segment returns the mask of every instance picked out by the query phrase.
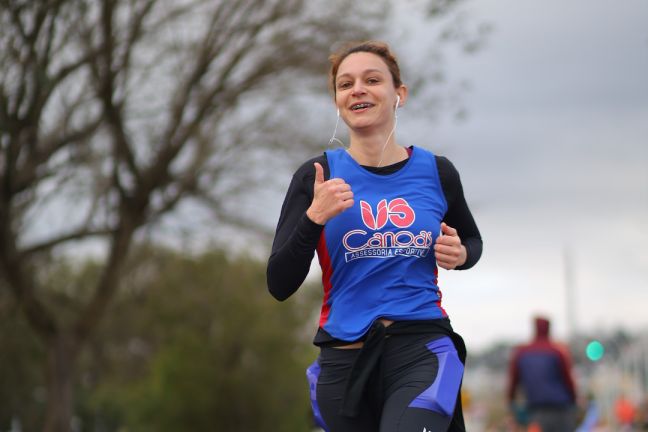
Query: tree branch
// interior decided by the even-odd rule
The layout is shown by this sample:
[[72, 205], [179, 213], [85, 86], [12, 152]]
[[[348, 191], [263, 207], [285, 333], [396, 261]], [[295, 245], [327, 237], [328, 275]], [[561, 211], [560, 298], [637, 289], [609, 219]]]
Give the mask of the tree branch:
[[77, 321], [74, 325], [74, 331], [82, 345], [85, 342], [96, 327], [100, 320], [103, 316], [106, 308], [113, 296], [119, 282], [121, 269], [125, 261], [130, 248], [132, 237], [139, 224], [125, 213], [128, 209], [122, 208], [120, 220], [121, 224], [114, 232], [109, 255], [92, 298], [82, 310]]
[[98, 49], [91, 48], [87, 50], [84, 54], [77, 59], [61, 67], [49, 80], [49, 87], [54, 90], [58, 85], [74, 72], [75, 72], [84, 66], [88, 65], [91, 61], [97, 57], [99, 53]]
[[247, 231], [253, 233], [263, 236], [266, 240], [271, 241], [274, 235], [274, 230], [270, 228], [264, 227], [255, 221], [244, 220], [238, 213], [233, 214], [226, 211], [222, 206], [222, 201], [206, 194], [199, 195], [199, 197], [209, 208], [218, 220], [219, 220], [230, 226], [238, 227]]
[[118, 68], [122, 70], [130, 72], [130, 61], [132, 57], [133, 49], [136, 42], [140, 39], [143, 34], [143, 24], [145, 19], [150, 13], [157, 0], [147, 0], [140, 10], [136, 13], [132, 19], [128, 30], [128, 34], [125, 40], [124, 45], [122, 59], [120, 60]]
[[[208, 30], [200, 44], [193, 67], [183, 82], [177, 86], [176, 95], [171, 105], [169, 126], [164, 134], [166, 138], [163, 148], [168, 150], [169, 155], [161, 159], [167, 159], [178, 151], [177, 143], [183, 139], [176, 139], [177, 131], [182, 128], [186, 110], [191, 106], [190, 102], [195, 90], [200, 88], [203, 78], [209, 70], [210, 66], [219, 55], [223, 56], [226, 46], [225, 42], [232, 38], [234, 34], [242, 31], [240, 20], [236, 19], [237, 11], [242, 11], [237, 15], [244, 15], [252, 12], [257, 4], [253, 1], [246, 4], [242, 2], [220, 2], [212, 14], [208, 26]], [[226, 38], [219, 43], [219, 38]]]
[[112, 66], [114, 51], [114, 39], [112, 23], [114, 9], [111, 1], [103, 1], [101, 15], [101, 33], [103, 38], [99, 54], [93, 63], [93, 67], [97, 81], [98, 96], [103, 105], [105, 118], [109, 126], [113, 141], [116, 158], [125, 162], [128, 169], [135, 179], [137, 183], [141, 183], [141, 175], [128, 138], [126, 134], [125, 125], [121, 113], [123, 105], [114, 101], [115, 89], [115, 73]]
[[29, 277], [29, 273], [24, 269], [24, 262], [20, 261], [15, 246], [15, 235], [10, 231], [11, 219], [6, 208], [0, 208], [0, 245], [1, 249], [0, 258], [0, 277], [4, 278], [24, 311], [28, 320], [39, 336], [46, 340], [50, 339], [57, 331], [57, 325], [53, 317], [36, 296], [34, 292], [34, 284], [33, 277]]
[[93, 230], [85, 227], [72, 232], [49, 239], [49, 240], [26, 247], [21, 253], [20, 259], [28, 259], [32, 255], [40, 253], [47, 252], [60, 245], [67, 242], [86, 239], [90, 237], [97, 237], [109, 235], [114, 233], [114, 229], [110, 229], [106, 228]]
[[[167, 151], [160, 153], [160, 157], [156, 164], [160, 164], [168, 163], [175, 155], [181, 146], [195, 131], [198, 126], [214, 106], [214, 102], [217, 96], [224, 91], [227, 82], [233, 70], [238, 66], [245, 57], [254, 47], [252, 40], [258, 35], [265, 25], [267, 25], [277, 18], [276, 12], [269, 16], [267, 21], [260, 20], [256, 25], [242, 27], [237, 31], [228, 34], [226, 38], [221, 43], [240, 47], [231, 55], [226, 67], [220, 71], [218, 80], [211, 88], [203, 92], [204, 95], [196, 108], [196, 113], [191, 120], [190, 120], [180, 128], [179, 135], [173, 137], [173, 141], [170, 144]], [[205, 72], [220, 50], [219, 46], [209, 47], [208, 57], [210, 57], [208, 64], [204, 65]], [[232, 39], [238, 33], [242, 39], [238, 43], [232, 44]], [[229, 106], [231, 101], [222, 101], [224, 106]], [[233, 92], [230, 94], [237, 94]]]
[[[48, 162], [56, 152], [73, 144], [83, 142], [89, 138], [97, 131], [103, 120], [100, 115], [96, 118], [85, 125], [82, 129], [70, 131], [61, 136], [44, 140], [44, 144], [32, 153], [30, 158], [22, 165], [16, 179], [13, 192], [19, 193], [36, 184], [49, 175], [45, 173], [38, 175], [38, 167]], [[65, 124], [67, 125], [67, 121], [74, 110], [70, 108], [67, 112]]]

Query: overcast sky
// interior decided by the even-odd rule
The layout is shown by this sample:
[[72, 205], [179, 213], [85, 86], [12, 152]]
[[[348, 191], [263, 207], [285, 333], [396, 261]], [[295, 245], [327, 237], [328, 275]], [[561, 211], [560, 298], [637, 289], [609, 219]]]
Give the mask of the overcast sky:
[[[480, 348], [498, 340], [524, 340], [530, 333], [530, 318], [537, 312], [552, 317], [557, 337], [566, 338], [570, 327], [566, 297], [565, 256], [569, 258], [574, 291], [573, 324], [583, 332], [607, 331], [621, 326], [632, 331], [648, 329], [648, 128], [648, 3], [644, 0], [570, 0], [566, 2], [539, 0], [481, 0], [470, 2], [462, 8], [474, 19], [487, 22], [495, 26], [487, 46], [476, 56], [451, 55], [446, 64], [449, 75], [466, 78], [473, 84], [463, 100], [471, 115], [461, 124], [446, 118], [436, 125], [409, 126], [399, 134], [400, 144], [418, 144], [448, 156], [459, 169], [466, 194], [484, 238], [484, 254], [478, 266], [466, 272], [442, 272], [440, 279], [445, 305], [456, 328], [473, 348]], [[417, 27], [412, 31], [424, 38], [426, 29]], [[399, 121], [407, 115], [407, 106], [399, 116]]]

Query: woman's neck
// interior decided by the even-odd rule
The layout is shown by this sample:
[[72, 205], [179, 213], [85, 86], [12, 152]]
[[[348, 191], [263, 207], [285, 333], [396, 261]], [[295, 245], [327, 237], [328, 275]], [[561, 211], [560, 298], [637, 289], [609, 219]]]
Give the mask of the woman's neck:
[[376, 134], [365, 136], [353, 132], [350, 137], [350, 144], [348, 152], [353, 158], [357, 162], [361, 165], [375, 167], [384, 166], [396, 163], [408, 158], [408, 154], [405, 148], [397, 144], [394, 135]]

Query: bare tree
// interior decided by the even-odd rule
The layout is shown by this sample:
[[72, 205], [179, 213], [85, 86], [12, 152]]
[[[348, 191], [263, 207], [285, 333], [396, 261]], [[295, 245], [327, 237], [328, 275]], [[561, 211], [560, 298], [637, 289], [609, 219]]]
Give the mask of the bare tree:
[[[382, 17], [388, 2], [277, 0], [41, 0], [0, 0], [0, 276], [24, 311], [30, 325], [46, 346], [48, 391], [45, 431], [69, 431], [73, 400], [75, 362], [117, 290], [124, 261], [137, 236], [174, 212], [192, 197], [206, 204], [222, 222], [245, 223], [226, 211], [230, 198], [259, 180], [246, 167], [272, 150], [291, 147], [272, 135], [272, 113], [263, 102], [286, 91], [324, 92], [307, 78], [315, 72], [319, 80], [326, 71], [326, 56], [335, 41], [363, 38]], [[93, 240], [103, 247], [103, 270], [93, 286], [80, 293], [51, 293], [41, 277], [52, 256]], [[52, 304], [52, 299], [65, 294], [74, 306], [63, 315]], [[439, 8], [450, 8], [455, 2], [438, 1]]]

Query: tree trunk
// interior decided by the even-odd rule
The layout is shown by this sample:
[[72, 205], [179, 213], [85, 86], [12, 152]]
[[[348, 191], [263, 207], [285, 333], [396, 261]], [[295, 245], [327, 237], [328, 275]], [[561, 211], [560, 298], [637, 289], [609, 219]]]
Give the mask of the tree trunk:
[[74, 375], [76, 358], [78, 350], [75, 338], [68, 334], [57, 334], [47, 345], [47, 379], [48, 383], [47, 400], [47, 408], [43, 432], [70, 432], [73, 408]]

